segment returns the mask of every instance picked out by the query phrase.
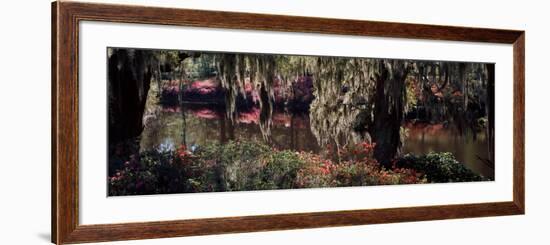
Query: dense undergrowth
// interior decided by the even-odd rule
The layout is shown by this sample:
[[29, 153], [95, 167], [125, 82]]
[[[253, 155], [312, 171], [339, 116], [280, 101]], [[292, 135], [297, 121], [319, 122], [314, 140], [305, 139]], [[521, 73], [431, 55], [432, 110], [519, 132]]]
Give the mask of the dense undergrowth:
[[313, 153], [278, 150], [257, 142], [247, 142], [232, 141], [222, 144], [214, 143], [195, 148], [191, 150], [183, 145], [175, 150], [154, 150], [142, 152], [139, 157], [133, 157], [108, 178], [110, 196], [125, 195], [236, 191], [332, 187], [407, 184], [438, 182], [480, 181], [485, 179], [474, 173], [455, 160], [451, 153], [432, 153], [422, 156], [407, 155], [394, 161], [394, 166], [391, 170], [381, 167], [372, 156], [373, 144], [363, 143], [340, 150], [336, 156], [323, 156]]

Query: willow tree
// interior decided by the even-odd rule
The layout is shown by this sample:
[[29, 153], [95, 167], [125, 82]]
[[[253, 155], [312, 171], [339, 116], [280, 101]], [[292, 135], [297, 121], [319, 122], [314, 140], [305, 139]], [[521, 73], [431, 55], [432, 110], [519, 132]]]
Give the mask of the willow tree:
[[368, 103], [372, 97], [364, 95], [372, 94], [374, 88], [369, 81], [370, 74], [374, 64], [365, 59], [360, 59], [329, 57], [318, 57], [312, 69], [314, 70], [313, 75], [313, 92], [315, 98], [310, 107], [310, 122], [313, 133], [321, 145], [325, 145], [334, 144], [335, 148], [339, 148], [343, 145], [365, 140], [370, 141], [370, 137], [366, 131], [365, 125], [361, 125], [356, 128], [359, 130], [352, 130], [357, 123], [359, 117], [364, 118], [363, 122], [367, 124], [367, 118], [371, 116], [372, 106]]
[[391, 167], [391, 161], [395, 156], [400, 154], [403, 143], [401, 128], [403, 121], [406, 108], [406, 90], [405, 81], [413, 67], [410, 62], [401, 60], [377, 60], [377, 68], [372, 79], [376, 87], [376, 91], [374, 97], [374, 107], [373, 120], [369, 126], [369, 131], [373, 140], [376, 144], [374, 151], [374, 157], [382, 164], [387, 167]]
[[461, 117], [456, 119], [467, 125], [468, 125], [462, 134], [470, 133], [474, 141], [477, 140], [477, 132], [484, 132], [488, 146], [487, 159], [477, 156], [482, 160], [493, 166], [494, 156], [494, 101], [495, 65], [484, 63], [460, 63], [460, 79], [458, 82], [462, 87], [462, 94], [461, 107], [465, 109], [460, 113], [456, 113]]
[[401, 126], [406, 105], [406, 88], [405, 81], [412, 67], [410, 62], [401, 60], [393, 60], [353, 58], [319, 57], [315, 66], [314, 81], [314, 92], [315, 98], [310, 109], [310, 116], [311, 124], [314, 134], [322, 145], [334, 143], [339, 148], [348, 144], [363, 141], [376, 143], [374, 154], [375, 158], [383, 165], [389, 167], [393, 158], [400, 153], [402, 144]]
[[396, 60], [383, 60], [356, 58], [318, 57], [240, 54], [219, 54], [216, 60], [219, 79], [226, 92], [227, 117], [234, 121], [237, 114], [236, 100], [239, 95], [245, 96], [245, 82], [250, 82], [259, 95], [260, 117], [260, 128], [265, 139], [270, 143], [273, 107], [275, 77], [279, 82], [279, 86], [288, 87], [301, 76], [312, 75], [314, 84], [313, 94], [315, 98], [310, 106], [310, 119], [312, 131], [321, 146], [333, 144], [335, 148], [362, 141], [376, 141], [375, 156], [383, 165], [389, 165], [390, 160], [398, 153], [402, 145], [400, 130], [406, 103], [405, 82], [408, 72], [409, 62]]
[[[109, 114], [109, 142], [115, 144], [119, 142], [138, 137], [143, 132], [143, 119], [148, 94], [153, 78], [161, 80], [161, 66], [167, 67], [176, 66], [181, 63], [187, 58], [197, 56], [194, 54], [182, 51], [161, 51], [138, 49], [116, 48], [108, 48], [108, 92]], [[161, 89], [161, 84], [158, 80], [157, 86]]]
[[488, 158], [483, 160], [492, 163], [493, 159], [494, 125], [494, 64], [478, 63], [450, 62], [428, 62], [416, 61], [417, 68], [416, 73], [417, 77], [416, 82], [421, 91], [418, 100], [424, 110], [428, 112], [425, 118], [434, 123], [444, 123], [454, 128], [456, 133], [460, 136], [470, 136], [476, 141], [478, 132], [485, 132], [488, 145]]
[[[472, 105], [476, 104], [491, 105], [486, 101], [487, 89], [486, 82], [490, 72], [486, 65], [443, 62], [356, 58], [241, 54], [218, 54], [215, 59], [219, 79], [226, 92], [227, 117], [234, 123], [237, 113], [237, 96], [245, 96], [246, 83], [250, 83], [259, 96], [260, 116], [260, 127], [265, 140], [270, 142], [273, 107], [275, 78], [279, 82], [278, 87], [291, 88], [294, 81], [303, 76], [311, 76], [313, 80], [313, 91], [314, 99], [310, 106], [309, 112], [311, 129], [321, 146], [333, 145], [335, 149], [340, 149], [351, 143], [366, 142], [375, 142], [374, 157], [386, 167], [390, 167], [393, 159], [400, 154], [404, 139], [402, 126], [405, 115], [420, 101], [423, 107], [435, 112], [429, 117], [439, 120], [463, 121], [464, 127], [473, 125]], [[454, 99], [456, 90], [462, 91], [461, 106], [457, 107], [448, 103], [448, 97]], [[421, 88], [418, 92], [414, 92], [416, 88]]]
[[269, 55], [237, 54], [221, 54], [216, 56], [215, 60], [218, 73], [218, 77], [222, 86], [226, 91], [226, 115], [234, 125], [238, 114], [237, 107], [237, 99], [239, 95], [246, 97], [245, 87], [247, 82], [251, 83], [254, 90], [256, 90], [259, 96], [260, 116], [260, 128], [263, 136], [266, 141], [271, 142], [271, 134], [274, 93], [274, 83], [276, 75], [277, 65], [275, 56]]
[[[419, 86], [422, 90], [419, 99], [422, 106], [432, 111], [430, 114], [439, 109], [438, 113], [443, 115], [442, 119], [432, 115], [428, 115], [428, 119], [438, 123], [444, 120], [449, 120], [454, 121], [460, 134], [464, 134], [470, 130], [475, 123], [473, 120], [479, 117], [488, 115], [485, 106], [490, 106], [490, 94], [493, 89], [490, 85], [495, 78], [489, 76], [490, 68], [495, 66], [490, 64], [474, 63], [444, 62], [416, 62], [418, 69], [417, 73]], [[437, 108], [440, 104], [442, 108]]]
[[157, 91], [158, 89], [157, 97], [159, 98], [161, 97], [162, 89], [162, 71], [164, 66], [164, 69], [170, 69], [173, 67], [177, 66], [178, 61], [179, 63], [177, 51], [163, 50], [159, 50], [154, 52], [154, 60], [155, 62], [154, 67], [155, 65], [154, 78], [157, 83]]
[[136, 137], [140, 135], [143, 129], [143, 118], [146, 101], [150, 85], [151, 79], [155, 70], [154, 63], [154, 57], [152, 51], [133, 49], [126, 49], [110, 48], [108, 54], [108, 92], [109, 114], [109, 141], [115, 143]]

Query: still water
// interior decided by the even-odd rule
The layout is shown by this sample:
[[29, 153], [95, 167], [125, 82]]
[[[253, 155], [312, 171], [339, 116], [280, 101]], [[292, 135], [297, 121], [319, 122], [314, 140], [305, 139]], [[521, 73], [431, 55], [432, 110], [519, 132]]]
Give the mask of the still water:
[[[183, 115], [178, 108], [159, 108], [150, 116], [151, 120], [144, 119], [145, 128], [141, 138], [140, 150], [163, 149], [173, 149], [184, 142], [182, 137], [185, 133], [185, 143], [190, 147], [202, 145], [211, 142], [218, 142], [225, 141], [230, 134], [234, 135], [235, 139], [264, 140], [258, 124], [259, 111], [255, 110], [248, 112], [240, 113], [237, 119], [237, 123], [232, 127], [224, 116], [224, 112], [209, 108], [187, 109]], [[409, 127], [407, 138], [404, 143], [403, 153], [424, 154], [431, 152], [451, 152], [459, 162], [463, 163], [475, 172], [494, 179], [494, 170], [478, 158], [487, 158], [487, 142], [484, 134], [480, 133], [475, 140], [469, 135], [462, 136], [442, 127], [432, 126], [420, 128]], [[320, 148], [310, 129], [308, 114], [294, 114], [282, 112], [274, 112], [272, 132], [273, 144], [280, 149], [289, 149], [299, 151], [306, 151], [319, 152]], [[184, 131], [184, 118], [186, 127]]]
[[488, 145], [484, 133], [477, 133], [475, 141], [471, 134], [461, 135], [447, 128], [437, 127], [426, 127], [421, 129], [409, 128], [408, 133], [408, 137], [405, 139], [403, 153], [424, 154], [431, 152], [451, 152], [459, 162], [464, 164], [473, 171], [477, 173], [492, 179], [494, 178], [494, 172], [493, 168], [479, 158], [486, 159], [488, 155]]

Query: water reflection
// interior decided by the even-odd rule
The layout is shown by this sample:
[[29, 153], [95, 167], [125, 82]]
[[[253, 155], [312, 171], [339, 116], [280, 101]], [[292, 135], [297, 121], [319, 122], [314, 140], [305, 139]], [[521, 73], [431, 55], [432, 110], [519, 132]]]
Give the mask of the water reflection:
[[483, 159], [486, 159], [488, 154], [488, 144], [484, 133], [477, 133], [476, 139], [470, 134], [461, 135], [450, 128], [440, 124], [432, 125], [426, 125], [414, 126], [410, 125], [406, 125], [409, 136], [405, 139], [403, 153], [425, 154], [431, 152], [451, 152], [459, 162], [464, 164], [473, 171], [482, 175], [494, 179], [494, 173], [493, 167], [484, 162]]
[[[236, 123], [233, 126], [225, 116], [225, 111], [213, 108], [203, 107], [201, 108], [185, 109], [186, 119], [186, 143], [191, 146], [194, 145], [202, 145], [214, 142], [223, 142], [233, 137], [237, 140], [247, 139], [262, 142], [263, 138], [259, 125], [259, 110], [255, 109], [248, 111], [240, 112]], [[320, 149], [310, 129], [309, 122], [309, 118], [307, 114], [294, 114], [278, 111], [273, 113], [272, 144], [279, 149], [289, 149], [297, 151], [304, 151], [319, 152]], [[157, 119], [146, 125], [141, 138], [140, 147], [141, 151], [161, 148], [161, 150], [174, 149], [183, 142], [183, 118], [180, 109], [164, 109], [158, 111], [155, 116]]]

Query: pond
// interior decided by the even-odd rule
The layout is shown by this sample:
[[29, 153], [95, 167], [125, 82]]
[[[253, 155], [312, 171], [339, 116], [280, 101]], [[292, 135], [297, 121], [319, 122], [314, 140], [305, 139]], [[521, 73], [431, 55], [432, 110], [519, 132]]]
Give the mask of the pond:
[[473, 171], [486, 177], [494, 179], [494, 173], [493, 166], [490, 166], [480, 159], [486, 159], [488, 155], [488, 144], [484, 133], [477, 133], [475, 140], [471, 134], [461, 135], [450, 129], [436, 125], [419, 128], [410, 127], [408, 131], [408, 136], [405, 141], [403, 151], [404, 153], [423, 154], [431, 152], [451, 152], [459, 162], [464, 164]]
[[[144, 121], [145, 127], [141, 137], [140, 150], [162, 149], [174, 149], [179, 145], [185, 143], [189, 148], [198, 147], [210, 142], [225, 142], [232, 134], [236, 140], [242, 139], [262, 141], [263, 137], [258, 122], [260, 113], [258, 109], [253, 109], [249, 111], [239, 113], [234, 127], [225, 116], [225, 111], [207, 106], [195, 106], [191, 109], [187, 109], [182, 114], [178, 107], [172, 108], [165, 108], [158, 106], [153, 112], [146, 116]], [[438, 124], [419, 127], [406, 125], [408, 135], [404, 143], [403, 153], [424, 154], [431, 152], [451, 152], [459, 162], [464, 164], [473, 171], [490, 178], [494, 178], [493, 168], [482, 161], [487, 155], [487, 142], [484, 133], [478, 133], [476, 139], [470, 135], [462, 135], [455, 133], [447, 127]], [[310, 128], [309, 114], [305, 113], [292, 113], [281, 111], [273, 112], [272, 142], [273, 146], [282, 149], [288, 149], [296, 151], [309, 151], [317, 153], [321, 150]], [[186, 126], [184, 131], [184, 121]]]

